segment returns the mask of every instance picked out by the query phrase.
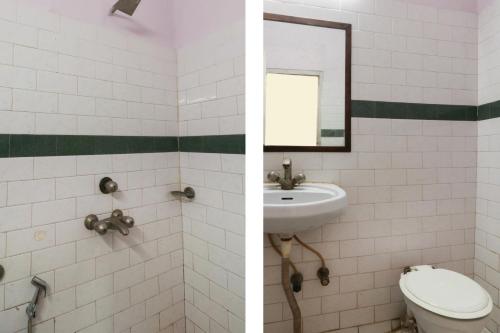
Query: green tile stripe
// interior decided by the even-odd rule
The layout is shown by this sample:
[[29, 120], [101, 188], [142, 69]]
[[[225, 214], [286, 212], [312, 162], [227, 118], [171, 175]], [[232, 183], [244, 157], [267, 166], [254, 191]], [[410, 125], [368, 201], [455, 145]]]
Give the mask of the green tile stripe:
[[380, 118], [399, 119], [439, 120], [472, 121], [478, 120], [478, 106], [454, 105], [430, 104], [408, 103], [370, 101], [352, 100], [352, 117]]
[[182, 152], [193, 152], [212, 153], [235, 154], [245, 154], [245, 135], [219, 135], [217, 136], [188, 136], [179, 138], [179, 150]]
[[478, 120], [483, 120], [500, 117], [500, 101], [496, 101], [489, 103], [485, 104], [478, 107]]
[[0, 158], [22, 157], [57, 156], [90, 155], [124, 154], [170, 152], [185, 151], [215, 153], [244, 154], [244, 135], [218, 136], [175, 137], [127, 136], [101, 136], [79, 135], [36, 135], [14, 134], [0, 134]]
[[344, 137], [345, 135], [345, 130], [343, 129], [321, 129], [321, 137]]

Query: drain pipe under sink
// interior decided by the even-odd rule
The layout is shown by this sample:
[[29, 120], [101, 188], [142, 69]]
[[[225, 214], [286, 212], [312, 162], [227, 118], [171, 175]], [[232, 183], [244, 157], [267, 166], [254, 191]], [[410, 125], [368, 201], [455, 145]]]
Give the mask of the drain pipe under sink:
[[288, 238], [281, 238], [281, 252], [282, 256], [281, 263], [281, 280], [283, 289], [285, 294], [293, 316], [293, 333], [302, 333], [302, 322], [301, 311], [299, 307], [296, 299], [292, 290], [289, 279], [290, 255], [292, 247], [292, 241], [293, 237]]

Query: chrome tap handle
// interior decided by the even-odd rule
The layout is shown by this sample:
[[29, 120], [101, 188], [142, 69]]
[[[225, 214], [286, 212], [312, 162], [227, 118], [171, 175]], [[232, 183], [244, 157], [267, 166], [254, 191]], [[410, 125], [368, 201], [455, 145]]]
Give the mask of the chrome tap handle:
[[279, 173], [275, 171], [272, 171], [267, 174], [267, 179], [272, 182], [279, 182], [279, 181], [281, 178]]
[[118, 184], [110, 178], [109, 177], [105, 177], [100, 181], [99, 186], [100, 190], [103, 194], [107, 194], [116, 192], [118, 189]]
[[296, 175], [293, 179], [294, 183], [297, 185], [302, 183], [305, 182], [306, 178], [306, 176], [302, 173], [300, 173]]
[[106, 234], [109, 228], [108, 224], [104, 221], [98, 221], [94, 224], [93, 228], [98, 234], [102, 235]]
[[132, 228], [134, 226], [135, 222], [135, 221], [132, 217], [128, 216], [126, 216], [121, 218], [121, 222], [128, 228]]
[[188, 198], [189, 199], [194, 199], [195, 197], [195, 192], [193, 188], [191, 187], [188, 187], [184, 188], [184, 191], [171, 191], [170, 193], [175, 196], [184, 197]]
[[120, 209], [116, 209], [112, 212], [111, 217], [116, 218], [122, 219], [121, 218], [123, 217], [123, 213]]
[[94, 230], [95, 228], [95, 224], [99, 221], [98, 217], [94, 214], [90, 214], [85, 218], [84, 223], [85, 227], [89, 230]]

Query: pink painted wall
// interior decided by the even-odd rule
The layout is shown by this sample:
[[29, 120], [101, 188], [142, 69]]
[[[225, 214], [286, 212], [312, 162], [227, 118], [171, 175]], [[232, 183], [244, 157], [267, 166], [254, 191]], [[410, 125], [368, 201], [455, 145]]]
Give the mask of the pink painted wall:
[[107, 15], [110, 9], [117, 0], [20, 0], [40, 7], [54, 13], [92, 23], [115, 27], [139, 35], [158, 39], [162, 42], [172, 46], [181, 46], [200, 38], [213, 31], [233, 22], [244, 18], [244, 0], [143, 0], [132, 17], [119, 13], [112, 16]]
[[[174, 0], [174, 19], [175, 39], [176, 45], [181, 46], [201, 38], [213, 31], [217, 30], [237, 21], [243, 20], [245, 16], [245, 0]], [[247, 0], [250, 1], [260, 1], [258, 0]]]
[[477, 0], [408, 0], [408, 3], [418, 4], [436, 7], [438, 8], [463, 11], [471, 12], [476, 13], [477, 11]]
[[487, 10], [488, 7], [493, 4], [493, 3], [498, 0], [478, 0], [478, 13], [482, 13], [483, 10]]
[[110, 26], [136, 34], [141, 36], [154, 38], [169, 45], [173, 45], [175, 39], [173, 27], [173, 5], [172, 0], [143, 0], [132, 17], [119, 13], [112, 16], [108, 15], [110, 9], [116, 0], [20, 0], [43, 8], [54, 13], [92, 23]]

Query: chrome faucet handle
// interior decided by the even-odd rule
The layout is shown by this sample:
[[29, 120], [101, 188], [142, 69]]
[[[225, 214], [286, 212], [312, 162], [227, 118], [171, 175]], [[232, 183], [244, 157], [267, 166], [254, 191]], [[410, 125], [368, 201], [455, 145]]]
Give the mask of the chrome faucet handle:
[[108, 224], [103, 220], [99, 221], [98, 221], [94, 224], [93, 228], [98, 234], [102, 235], [106, 234], [109, 228]]
[[267, 179], [272, 182], [279, 182], [279, 181], [281, 178], [279, 173], [275, 171], [270, 171], [267, 175]]
[[297, 185], [302, 183], [305, 182], [306, 178], [306, 176], [302, 173], [300, 173], [296, 175], [293, 179], [294, 183], [297, 184]]
[[121, 222], [128, 228], [132, 228], [134, 226], [135, 222], [135, 221], [132, 217], [128, 216], [126, 216], [121, 218]]
[[[100, 233], [101, 235], [102, 233], [97, 230], [96, 225], [99, 221], [98, 217], [94, 214], [91, 214], [87, 216], [84, 221], [84, 226], [85, 224], [86, 229], [90, 230], [94, 230], [94, 229]], [[102, 229], [102, 226], [101, 228], [98, 229]]]
[[102, 178], [99, 184], [100, 191], [104, 194], [108, 194], [116, 192], [118, 190], [118, 186], [117, 182], [113, 181], [112, 179], [108, 177], [103, 177], [105, 178]]
[[116, 209], [112, 212], [111, 217], [118, 218], [119, 218], [119, 219], [123, 217], [123, 213], [120, 209]]

